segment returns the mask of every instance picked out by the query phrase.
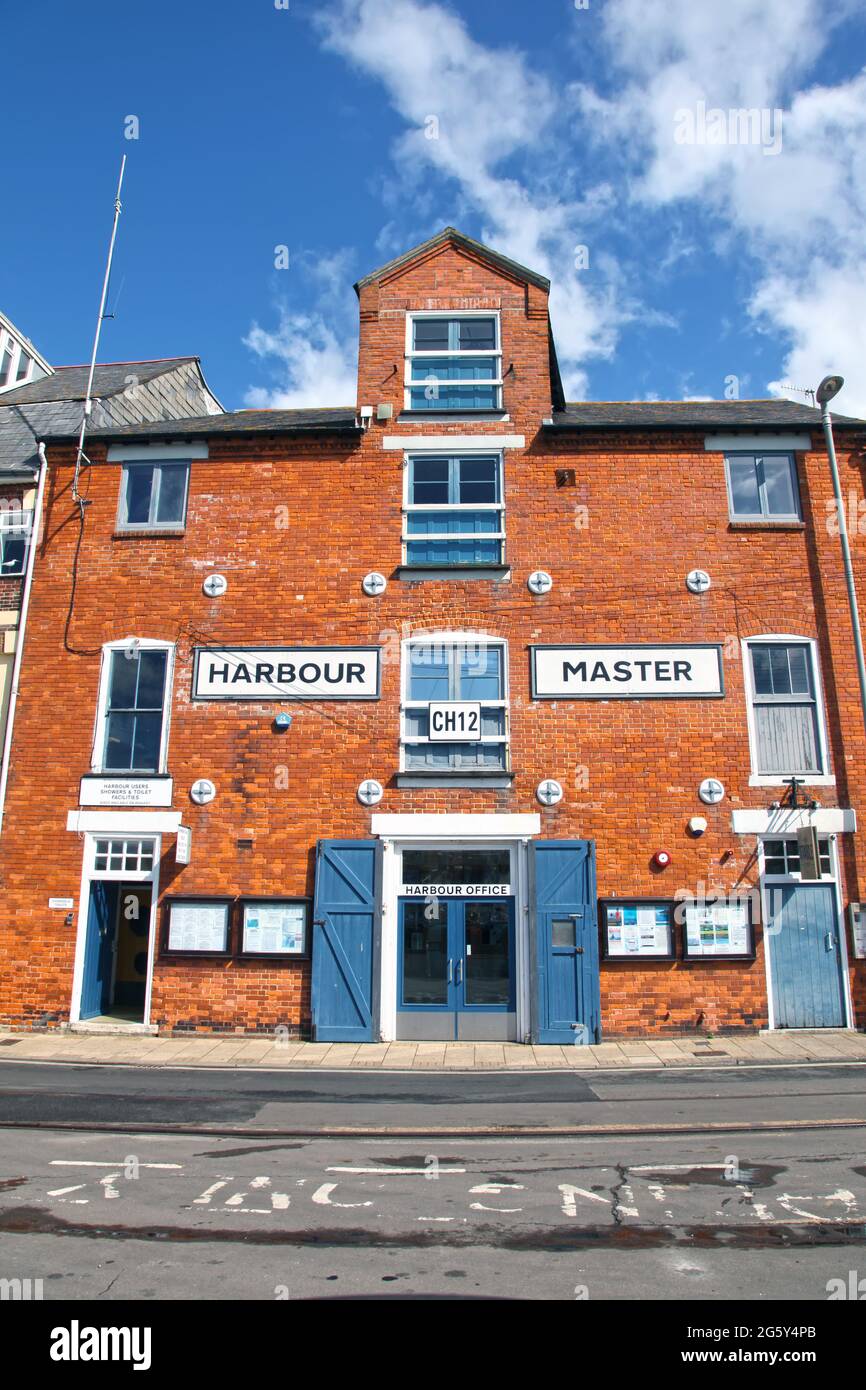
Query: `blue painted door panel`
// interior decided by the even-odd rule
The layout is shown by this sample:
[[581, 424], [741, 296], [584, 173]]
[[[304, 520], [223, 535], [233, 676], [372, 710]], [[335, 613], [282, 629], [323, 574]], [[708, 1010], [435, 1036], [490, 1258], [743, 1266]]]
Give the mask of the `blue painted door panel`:
[[82, 982], [80, 1016], [82, 1020], [101, 1015], [110, 1007], [112, 963], [117, 917], [118, 883], [94, 879], [91, 883], [85, 944], [85, 955]]
[[375, 1007], [375, 957], [378, 950], [378, 931], [381, 848], [379, 841], [322, 840], [318, 843], [312, 955], [312, 1017], [314, 1037], [320, 1041], [372, 1041]]
[[828, 884], [801, 884], [768, 886], [769, 918], [768, 932], [775, 1025], [782, 1028], [844, 1027], [845, 1019], [843, 971], [834, 888]]
[[531, 846], [531, 884], [534, 925], [534, 958], [533, 1041], [540, 1043], [596, 1043], [600, 1038], [599, 966], [595, 876], [595, 847], [592, 841], [535, 841]]

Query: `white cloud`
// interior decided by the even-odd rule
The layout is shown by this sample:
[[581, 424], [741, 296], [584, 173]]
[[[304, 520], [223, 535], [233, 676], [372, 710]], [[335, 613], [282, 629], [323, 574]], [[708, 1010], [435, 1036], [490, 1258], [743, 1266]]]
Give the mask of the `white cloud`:
[[[725, 5], [696, 5], [693, 0], [668, 0], [664, 7], [646, 5], [643, 0], [608, 0], [602, 16], [609, 58], [623, 80], [610, 100], [585, 86], [575, 89], [579, 108], [600, 145], [614, 137], [626, 150], [634, 201], [667, 211], [692, 204], [711, 219], [716, 245], [756, 270], [757, 279], [747, 309], [764, 331], [779, 340], [780, 379], [813, 386], [828, 369], [842, 371], [848, 383], [839, 408], [866, 412], [866, 359], [863, 312], [866, 275], [866, 73], [857, 73], [833, 86], [805, 85], [834, 27], [856, 11], [855, 0], [842, 0], [830, 10], [818, 0], [726, 0]], [[781, 150], [772, 155], [754, 143], [680, 144], [674, 139], [678, 113], [702, 103], [726, 111], [766, 107], [769, 133], [781, 121]], [[780, 391], [778, 381], [766, 383], [765, 389]]]
[[[575, 247], [590, 242], [586, 229], [611, 205], [612, 192], [606, 183], [593, 188], [580, 200], [550, 191], [547, 166], [557, 147], [553, 124], [564, 112], [561, 93], [511, 48], [487, 48], [473, 39], [461, 18], [435, 0], [343, 0], [323, 12], [319, 21], [325, 45], [384, 86], [391, 104], [408, 125], [392, 151], [398, 167], [408, 184], [418, 184], [419, 172], [431, 167], [456, 182], [461, 201], [484, 219], [480, 237], [500, 251], [552, 279], [551, 312], [567, 392], [584, 395], [587, 381], [581, 364], [591, 357], [611, 357], [619, 328], [637, 312], [634, 303], [624, 291], [613, 259], [595, 258], [592, 289], [575, 264]], [[522, 181], [501, 172], [503, 160], [530, 156]]]
[[293, 256], [290, 269], [278, 273], [283, 275], [304, 277], [308, 291], [312, 288], [315, 310], [304, 313], [293, 312], [286, 303], [280, 307], [278, 327], [269, 330], [254, 322], [243, 343], [261, 360], [278, 363], [277, 379], [271, 387], [251, 387], [245, 395], [245, 405], [260, 408], [294, 408], [324, 406], [354, 405], [357, 392], [357, 319], [356, 302], [350, 286], [349, 252], [341, 252], [329, 257], [314, 259], [308, 255]]

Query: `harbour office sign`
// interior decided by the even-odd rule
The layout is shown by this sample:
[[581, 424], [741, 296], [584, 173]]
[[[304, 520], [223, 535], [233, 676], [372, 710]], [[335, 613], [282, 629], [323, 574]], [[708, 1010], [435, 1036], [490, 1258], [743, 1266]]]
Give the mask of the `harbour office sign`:
[[376, 647], [197, 647], [195, 651], [192, 699], [197, 700], [372, 700], [380, 697], [380, 649]]
[[580, 646], [539, 645], [531, 647], [532, 697], [538, 699], [603, 699], [718, 698], [724, 695], [721, 644], [697, 644], [687, 645], [659, 644], [621, 645], [589, 644]]

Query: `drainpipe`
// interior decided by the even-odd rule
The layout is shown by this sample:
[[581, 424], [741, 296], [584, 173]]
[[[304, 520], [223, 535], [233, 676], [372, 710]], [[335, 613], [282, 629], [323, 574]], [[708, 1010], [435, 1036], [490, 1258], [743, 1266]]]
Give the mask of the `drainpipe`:
[[866, 731], [866, 665], [848, 533], [845, 510], [837, 461], [829, 402], [839, 391], [844, 383], [840, 376], [824, 377], [817, 390], [816, 396], [821, 409], [822, 422], [836, 506], [844, 572], [852, 630], [854, 651], [858, 674], [861, 711]]
[[13, 730], [18, 695], [26, 626], [35, 562], [37, 539], [41, 523], [42, 508], [47, 469], [47, 461], [44, 444], [40, 442], [37, 447], [40, 463], [27, 563], [16, 640], [16, 646], [7, 716], [0, 774], [0, 836], [3, 829]]

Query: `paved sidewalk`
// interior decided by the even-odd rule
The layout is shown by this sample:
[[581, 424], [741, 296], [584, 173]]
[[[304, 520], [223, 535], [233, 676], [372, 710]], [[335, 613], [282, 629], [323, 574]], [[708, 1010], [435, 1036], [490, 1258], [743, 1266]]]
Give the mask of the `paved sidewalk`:
[[522, 1070], [631, 1068], [819, 1062], [866, 1062], [866, 1033], [830, 1030], [817, 1030], [717, 1038], [627, 1039], [586, 1047], [542, 1046], [484, 1043], [424, 1043], [334, 1044], [209, 1035], [167, 1037], [79, 1032], [22, 1033], [0, 1032], [0, 1059], [89, 1064], [119, 1064], [154, 1067], [317, 1068], [449, 1071], [454, 1070]]

